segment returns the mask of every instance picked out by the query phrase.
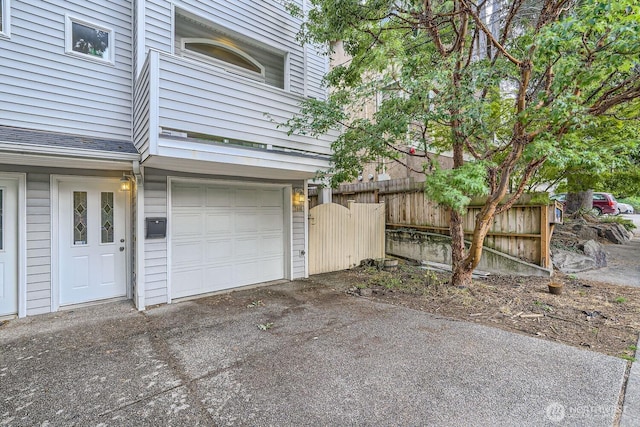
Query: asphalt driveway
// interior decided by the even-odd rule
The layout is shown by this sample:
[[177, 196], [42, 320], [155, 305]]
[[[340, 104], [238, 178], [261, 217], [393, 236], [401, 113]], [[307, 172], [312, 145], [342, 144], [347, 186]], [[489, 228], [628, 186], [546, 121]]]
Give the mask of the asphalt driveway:
[[314, 281], [299, 281], [275, 286], [239, 292], [153, 308], [142, 314], [134, 310], [129, 302], [112, 303], [13, 321], [0, 327], [0, 425], [254, 425], [259, 426], [342, 425], [452, 425], [551, 425], [610, 426], [615, 417], [627, 363], [617, 358], [468, 323], [443, 319], [413, 310], [346, 296]]

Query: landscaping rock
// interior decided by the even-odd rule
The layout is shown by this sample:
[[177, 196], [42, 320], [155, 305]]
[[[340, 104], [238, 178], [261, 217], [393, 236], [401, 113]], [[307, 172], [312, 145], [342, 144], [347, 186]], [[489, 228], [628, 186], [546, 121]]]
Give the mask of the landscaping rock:
[[599, 235], [604, 238], [616, 244], [622, 244], [631, 239], [633, 235], [628, 231], [621, 225], [616, 223], [611, 223], [607, 224], [603, 224], [599, 230]]
[[602, 245], [594, 240], [589, 240], [581, 244], [577, 247], [583, 251], [586, 256], [593, 258], [596, 268], [607, 267], [607, 256], [604, 250]]
[[577, 224], [573, 225], [572, 230], [574, 235], [580, 240], [596, 240], [598, 236], [598, 231], [597, 227], [592, 226], [585, 223], [583, 224]]
[[555, 268], [566, 274], [569, 274], [592, 269], [597, 268], [596, 260], [593, 258], [580, 253], [554, 248], [552, 252], [552, 261]]

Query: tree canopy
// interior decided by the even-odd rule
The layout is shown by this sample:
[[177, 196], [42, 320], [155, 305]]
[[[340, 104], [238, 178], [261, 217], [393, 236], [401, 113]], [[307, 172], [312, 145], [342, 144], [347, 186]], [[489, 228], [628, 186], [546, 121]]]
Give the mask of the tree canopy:
[[[454, 284], [470, 284], [471, 272], [480, 260], [482, 243], [494, 216], [511, 207], [546, 161], [559, 166], [571, 164], [570, 158], [586, 151], [596, 159], [604, 157], [612, 142], [593, 135], [615, 135], [614, 126], [628, 131], [628, 123], [637, 123], [640, 94], [640, 6], [636, 0], [605, 1], [601, 0], [310, 0], [309, 11], [290, 5], [291, 11], [304, 17], [301, 41], [328, 46], [340, 40], [350, 60], [333, 68], [325, 77], [331, 93], [326, 101], [308, 100], [302, 105], [302, 113], [287, 123], [292, 132], [321, 133], [333, 128], [341, 133], [333, 145], [334, 156], [330, 175], [333, 185], [354, 179], [365, 164], [380, 158], [397, 158], [412, 152], [411, 145], [425, 151], [426, 195], [451, 209]], [[473, 196], [485, 196], [486, 204], [478, 216], [470, 247], [465, 248], [461, 217]], [[452, 152], [454, 169], [441, 171], [430, 158], [428, 152]], [[362, 113], [364, 106], [376, 103], [376, 112], [368, 116]], [[621, 148], [627, 147], [624, 140], [615, 140]]]

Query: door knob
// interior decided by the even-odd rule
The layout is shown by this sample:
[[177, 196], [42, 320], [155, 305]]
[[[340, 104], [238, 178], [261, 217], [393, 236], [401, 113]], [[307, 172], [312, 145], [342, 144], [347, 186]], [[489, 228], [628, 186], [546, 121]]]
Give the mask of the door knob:
[[120, 242], [123, 243], [125, 242], [125, 239], [120, 239]]
[[121, 252], [125, 250], [125, 248], [126, 247], [122, 246], [119, 248], [120, 252]]

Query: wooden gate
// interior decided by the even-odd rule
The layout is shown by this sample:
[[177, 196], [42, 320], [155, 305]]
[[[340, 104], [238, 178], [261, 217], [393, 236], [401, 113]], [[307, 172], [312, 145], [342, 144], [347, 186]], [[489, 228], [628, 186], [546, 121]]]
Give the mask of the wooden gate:
[[369, 258], [383, 258], [385, 254], [385, 203], [360, 203], [348, 202], [348, 208], [340, 205], [331, 203], [318, 205], [309, 211], [309, 273], [314, 274], [342, 270], [358, 265], [361, 260]]

